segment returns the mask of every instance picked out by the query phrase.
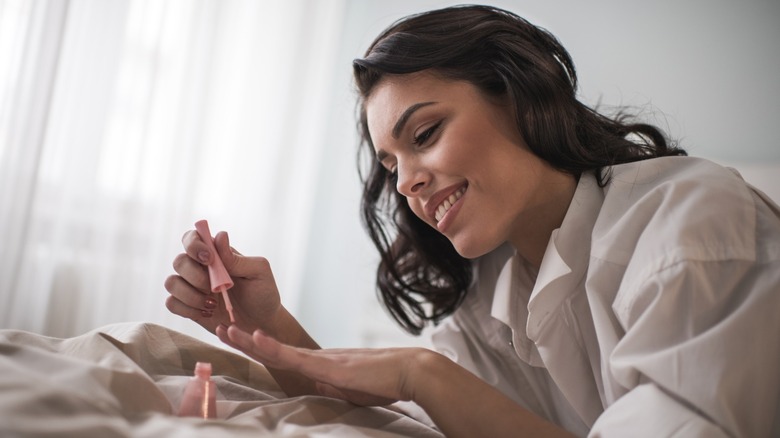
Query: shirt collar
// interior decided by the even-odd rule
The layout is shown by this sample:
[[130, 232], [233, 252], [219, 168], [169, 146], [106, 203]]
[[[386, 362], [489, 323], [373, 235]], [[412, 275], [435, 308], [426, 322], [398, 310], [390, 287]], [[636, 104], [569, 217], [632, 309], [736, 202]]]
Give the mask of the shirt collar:
[[540, 329], [547, 318], [562, 301], [577, 291], [577, 286], [585, 275], [588, 266], [592, 231], [604, 198], [603, 190], [599, 187], [594, 175], [585, 172], [581, 177], [574, 195], [560, 228], [553, 231], [541, 264], [538, 276], [532, 291], [528, 304], [529, 318], [527, 324], [527, 335], [533, 340], [538, 339]]
[[506, 261], [497, 278], [490, 311], [491, 316], [511, 328], [513, 332], [513, 344], [518, 354], [531, 364], [536, 355], [532, 340], [537, 340], [539, 331], [546, 318], [560, 302], [576, 290], [576, 286], [587, 270], [591, 231], [603, 201], [603, 192], [598, 185], [594, 176], [589, 174], [582, 174], [576, 190], [561, 226], [552, 233], [538, 273], [534, 276], [527, 264], [516, 252]]
[[511, 345], [520, 359], [534, 366], [543, 366], [542, 360], [535, 345], [528, 337], [525, 329], [528, 318], [528, 309], [526, 305], [532, 288], [535, 275], [533, 268], [516, 253], [505, 263], [497, 279], [490, 313], [492, 317], [506, 325], [511, 329]]

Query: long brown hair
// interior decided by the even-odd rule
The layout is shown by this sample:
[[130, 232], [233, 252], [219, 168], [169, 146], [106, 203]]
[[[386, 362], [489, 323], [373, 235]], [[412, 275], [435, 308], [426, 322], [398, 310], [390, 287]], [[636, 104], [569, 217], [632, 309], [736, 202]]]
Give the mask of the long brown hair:
[[[384, 75], [401, 75], [429, 69], [448, 79], [468, 81], [488, 96], [507, 98], [514, 107], [518, 131], [533, 153], [554, 167], [577, 177], [584, 172], [594, 172], [601, 186], [608, 181], [608, 166], [668, 155], [685, 155], [685, 151], [668, 142], [662, 131], [649, 124], [632, 122], [624, 112], [610, 119], [576, 100], [577, 76], [571, 56], [553, 35], [508, 11], [486, 6], [457, 6], [409, 16], [393, 24], [375, 39], [363, 58], [353, 61], [354, 76], [359, 93], [359, 128], [363, 146], [360, 153], [374, 157], [373, 143], [367, 126], [365, 101]], [[471, 262], [458, 254], [448, 239], [413, 214], [405, 198], [397, 192], [391, 174], [372, 158], [367, 173], [360, 171], [364, 186], [361, 209], [363, 222], [381, 257], [377, 273], [377, 285], [383, 303], [399, 324], [410, 333], [418, 334], [428, 322], [437, 322], [454, 311], [462, 301], [472, 280]]]

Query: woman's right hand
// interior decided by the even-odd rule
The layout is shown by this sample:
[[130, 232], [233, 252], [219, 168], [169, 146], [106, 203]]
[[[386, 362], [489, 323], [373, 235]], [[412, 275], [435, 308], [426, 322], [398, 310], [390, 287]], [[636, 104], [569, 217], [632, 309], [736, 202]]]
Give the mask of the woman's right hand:
[[[219, 256], [235, 284], [229, 292], [237, 328], [250, 333], [259, 329], [274, 336], [288, 344], [304, 348], [315, 349], [320, 348], [298, 322], [282, 305], [271, 267], [264, 257], [245, 257], [230, 247], [227, 233], [221, 231], [215, 235], [214, 242], [218, 254], [213, 254], [194, 229], [184, 233], [182, 240], [185, 252], [174, 258], [173, 267], [177, 274], [169, 276], [164, 283], [170, 295], [166, 301], [166, 306], [172, 313], [191, 319], [213, 333], [217, 334], [217, 326], [225, 328], [232, 325], [221, 293], [211, 293], [207, 266], [213, 257]], [[295, 371], [268, 369], [287, 395], [316, 394], [317, 389], [312, 381]]]
[[221, 293], [211, 293], [207, 264], [215, 257], [219, 256], [235, 284], [228, 292], [229, 293], [237, 326], [243, 330], [251, 332], [258, 328], [271, 333], [277, 333], [280, 323], [279, 319], [287, 311], [282, 307], [279, 294], [270, 265], [266, 259], [261, 257], [245, 257], [230, 247], [227, 233], [221, 232], [216, 234], [214, 241], [218, 254], [211, 253], [208, 246], [203, 242], [195, 230], [185, 232], [182, 241], [185, 252], [175, 257], [173, 264], [176, 274], [168, 277], [165, 282], [165, 287], [170, 294], [166, 301], [166, 307], [173, 313], [194, 321], [213, 333], [220, 324], [227, 326], [231, 324]]

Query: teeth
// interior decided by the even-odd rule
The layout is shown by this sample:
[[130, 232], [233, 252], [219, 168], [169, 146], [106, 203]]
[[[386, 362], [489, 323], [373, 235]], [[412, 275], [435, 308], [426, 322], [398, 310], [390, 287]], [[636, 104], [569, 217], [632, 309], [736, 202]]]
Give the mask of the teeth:
[[435, 218], [437, 222], [441, 220], [447, 212], [457, 200], [461, 198], [465, 191], [465, 186], [452, 194], [440, 204], [436, 210], [435, 214]]

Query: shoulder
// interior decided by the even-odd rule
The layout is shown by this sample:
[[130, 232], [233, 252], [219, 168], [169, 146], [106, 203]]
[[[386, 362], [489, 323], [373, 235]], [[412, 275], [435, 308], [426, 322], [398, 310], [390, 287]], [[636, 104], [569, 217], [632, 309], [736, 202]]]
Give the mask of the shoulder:
[[687, 157], [673, 157], [646, 161], [613, 167], [612, 179], [603, 190], [603, 204], [593, 228], [589, 272], [589, 283], [614, 292], [612, 307], [624, 327], [631, 327], [660, 296], [669, 302], [685, 298], [691, 303], [733, 303], [737, 298], [775, 288], [780, 257], [780, 208], [749, 186], [736, 172], [706, 160]]
[[753, 258], [755, 250], [756, 208], [751, 189], [736, 172], [704, 159], [689, 157], [665, 157], [611, 167], [611, 177], [604, 189], [603, 204], [593, 230], [594, 255], [623, 265], [639, 256], [644, 263], [672, 263], [681, 259], [718, 260], [729, 258]]
[[[752, 204], [749, 188], [737, 172], [705, 159], [693, 157], [663, 157], [610, 167], [611, 177], [605, 189], [605, 203], [631, 205], [647, 200], [648, 196], [675, 209], [686, 208], [716, 196], [723, 201], [740, 204]], [[709, 209], [724, 209], [731, 206], [720, 203], [701, 205]]]

